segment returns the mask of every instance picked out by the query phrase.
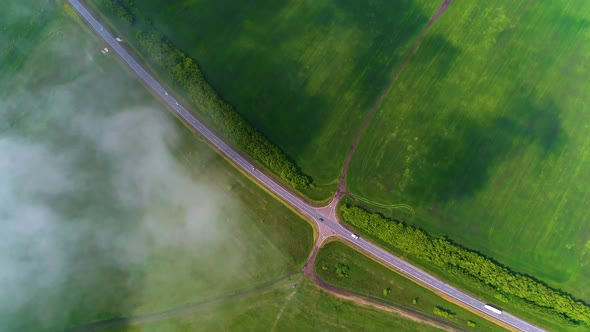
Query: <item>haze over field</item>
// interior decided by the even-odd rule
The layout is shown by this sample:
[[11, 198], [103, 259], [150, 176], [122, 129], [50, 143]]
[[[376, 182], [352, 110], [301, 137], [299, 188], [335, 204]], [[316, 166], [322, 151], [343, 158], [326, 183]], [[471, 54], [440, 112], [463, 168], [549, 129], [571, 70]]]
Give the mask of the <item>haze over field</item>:
[[[0, 240], [0, 321], [7, 330], [40, 327], [52, 329], [89, 308], [131, 313], [144, 299], [143, 289], [152, 284], [171, 282], [161, 278], [171, 272], [151, 274], [141, 270], [165, 250], [189, 255], [195, 265], [206, 263], [211, 257], [225, 253], [227, 243], [237, 239], [223, 239], [229, 225], [223, 221], [236, 217], [240, 209], [240, 202], [202, 178], [195, 180], [171, 153], [169, 148], [178, 145], [178, 128], [162, 110], [152, 109], [148, 102], [141, 102], [144, 92], [138, 93], [129, 80], [105, 79], [106, 72], [95, 65], [105, 61], [93, 46], [94, 40], [85, 41], [83, 36], [75, 42], [65, 37], [40, 44], [39, 50], [14, 67], [20, 68], [14, 76], [0, 82]], [[222, 283], [241, 267], [240, 258], [234, 250], [210, 276]], [[68, 24], [59, 26], [43, 26], [59, 36], [72, 35], [76, 26]], [[112, 285], [118, 291], [115, 302], [94, 298], [93, 293], [108, 293]], [[115, 278], [125, 278], [125, 288], [108, 283]], [[116, 71], [120, 71], [113, 62], [108, 64]], [[25, 9], [14, 9], [15, 15]], [[22, 17], [29, 20], [29, 13]]]
[[[0, 212], [0, 299], [0, 313], [17, 313], [45, 296], [57, 298], [73, 296], [67, 294], [71, 283], [82, 283], [86, 289], [98, 286], [101, 276], [96, 274], [100, 266], [110, 265], [123, 275], [147, 262], [153, 250], [190, 243], [191, 249], [201, 249], [199, 256], [215, 251], [215, 245], [223, 231], [223, 224], [214, 221], [232, 214], [236, 202], [223, 198], [204, 182], [194, 182], [175, 161], [167, 149], [165, 140], [173, 140], [174, 132], [163, 117], [152, 110], [131, 110], [109, 117], [102, 118], [86, 113], [75, 118], [59, 130], [74, 141], [68, 149], [59, 149], [55, 141], [44, 142], [15, 135], [3, 135], [0, 139]], [[69, 109], [71, 105], [49, 103], [49, 112]], [[134, 301], [142, 294], [129, 294], [124, 301]], [[141, 284], [145, 280], [129, 279], [130, 284]], [[48, 319], [40, 311], [38, 319]], [[83, 294], [73, 295], [81, 299]]]

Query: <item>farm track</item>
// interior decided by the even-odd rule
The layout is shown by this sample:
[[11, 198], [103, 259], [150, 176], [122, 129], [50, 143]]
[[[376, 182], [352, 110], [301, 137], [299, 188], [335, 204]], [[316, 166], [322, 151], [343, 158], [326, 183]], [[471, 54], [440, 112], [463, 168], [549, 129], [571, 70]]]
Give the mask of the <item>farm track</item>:
[[369, 306], [384, 311], [395, 313], [407, 319], [417, 322], [427, 324], [446, 331], [464, 331], [453, 326], [442, 320], [430, 317], [420, 312], [404, 307], [396, 306], [386, 302], [378, 298], [350, 291], [330, 284], [319, 278], [315, 271], [315, 259], [320, 248], [326, 237], [319, 237], [310, 256], [301, 271], [305, 275], [309, 276], [315, 284], [328, 293], [334, 296], [345, 300], [350, 301], [362, 306]]
[[[168, 310], [140, 315], [127, 317], [114, 318], [105, 320], [97, 321], [64, 330], [70, 332], [86, 332], [101, 331], [118, 327], [143, 324], [153, 322], [179, 317], [185, 317], [193, 314], [198, 311], [211, 306], [219, 305], [255, 296], [279, 287], [281, 283], [290, 278], [299, 272], [298, 270], [249, 290], [242, 291], [231, 295], [223, 296], [207, 300], [185, 304]], [[295, 282], [299, 282], [300, 277]]]
[[442, 4], [439, 7], [422, 30], [410, 49], [406, 54], [399, 67], [383, 90], [381, 94], [372, 108], [365, 118], [352, 143], [347, 154], [341, 174], [339, 179], [339, 183], [336, 196], [344, 194], [350, 195], [346, 188], [346, 177], [350, 162], [362, 135], [368, 124], [381, 104], [385, 96], [390, 90], [393, 84], [397, 79], [412, 55], [421, 42], [424, 37], [433, 24], [441, 17], [453, 0], [443, 0]]
[[[365, 254], [379, 261], [384, 265], [397, 271], [409, 278], [479, 313], [508, 325], [512, 328], [524, 331], [543, 331], [542, 329], [506, 312], [499, 314], [488, 310], [485, 302], [448, 284], [375, 244], [354, 234], [340, 223], [335, 210], [342, 193], [339, 187], [331, 204], [319, 208], [311, 205], [293, 193], [257, 167], [212, 131], [179, 102], [147, 71], [128, 52], [115, 38], [78, 0], [66, 0], [89, 25], [112, 49], [146, 85], [179, 119], [209, 141], [210, 145], [236, 167], [269, 192], [309, 221], [315, 226], [317, 233], [316, 245], [303, 269], [303, 273], [313, 273], [313, 263], [318, 249], [328, 236], [337, 236], [344, 242], [349, 243]], [[166, 315], [174, 315], [195, 311], [194, 307], [204, 303], [196, 303], [167, 311], [148, 315], [143, 319], [165, 319]], [[452, 0], [446, 0], [431, 19], [406, 57], [405, 63], [428, 29], [444, 11]], [[374, 108], [376, 109], [403, 66], [400, 67]], [[128, 322], [135, 318], [122, 318], [118, 321]], [[363, 132], [359, 131], [357, 140]], [[250, 294], [247, 290], [242, 296]], [[87, 325], [99, 324], [99, 321]]]
[[[316, 245], [304, 267], [298, 270], [276, 279], [263, 284], [258, 287], [229, 295], [181, 305], [168, 310], [134, 316], [115, 318], [97, 321], [67, 329], [66, 332], [87, 332], [102, 331], [119, 327], [137, 325], [193, 315], [203, 309], [253, 297], [280, 287], [284, 282], [298, 273], [303, 272], [304, 276], [309, 276], [314, 283], [323, 290], [338, 298], [353, 302], [359, 305], [372, 307], [384, 311], [395, 313], [405, 318], [448, 331], [462, 331], [441, 320], [434, 319], [412, 309], [393, 306], [379, 299], [352, 292], [332, 285], [320, 279], [315, 272], [314, 263], [318, 249]], [[276, 329], [276, 325], [286, 307], [297, 291], [298, 287], [289, 296], [275, 319], [271, 331]], [[296, 285], [302, 282], [302, 277], [292, 280]]]

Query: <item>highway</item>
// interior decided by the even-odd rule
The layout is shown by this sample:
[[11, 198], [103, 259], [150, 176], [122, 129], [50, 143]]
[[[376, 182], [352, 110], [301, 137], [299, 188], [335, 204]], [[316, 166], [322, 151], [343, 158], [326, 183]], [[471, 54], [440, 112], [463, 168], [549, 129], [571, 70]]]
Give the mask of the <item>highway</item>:
[[321, 223], [343, 239], [358, 247], [365, 253], [375, 258], [433, 290], [437, 291], [473, 309], [500, 321], [518, 330], [535, 332], [543, 330], [506, 312], [499, 314], [489, 311], [484, 307], [486, 303], [458, 289], [453, 287], [381, 248], [361, 238], [356, 239], [352, 237], [352, 233], [341, 225], [337, 220], [331, 220], [325, 215], [318, 212], [316, 208], [310, 205], [283, 187], [256, 167], [205, 126], [156, 81], [115, 39], [99, 21], [77, 0], [66, 0], [76, 11], [109, 46], [111, 50], [118, 54], [122, 59], [173, 111], [210, 142], [218, 150], [244, 171], [278, 197], [311, 219], [317, 224]]

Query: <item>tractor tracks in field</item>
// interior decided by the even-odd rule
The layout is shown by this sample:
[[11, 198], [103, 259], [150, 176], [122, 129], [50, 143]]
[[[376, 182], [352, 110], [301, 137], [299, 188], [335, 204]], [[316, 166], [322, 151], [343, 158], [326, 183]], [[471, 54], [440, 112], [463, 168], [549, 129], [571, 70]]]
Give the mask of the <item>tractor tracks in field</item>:
[[398, 68], [384, 89], [374, 105], [363, 121], [348, 151], [341, 174], [339, 178], [339, 183], [336, 195], [337, 196], [344, 194], [351, 195], [347, 192], [346, 185], [346, 177], [350, 162], [362, 135], [368, 124], [374, 115], [394, 83], [404, 68], [414, 52], [419, 45], [430, 28], [443, 14], [451, 3], [453, 0], [443, 0], [443, 2], [429, 20], [409, 50], [406, 54]]
[[297, 292], [305, 276], [309, 277], [318, 287], [329, 294], [341, 299], [363, 306], [371, 307], [379, 310], [397, 314], [407, 319], [417, 322], [427, 324], [446, 331], [463, 331], [443, 321], [435, 319], [410, 308], [396, 306], [377, 298], [357, 293], [331, 285], [318, 277], [315, 271], [315, 258], [320, 247], [326, 238], [319, 237], [307, 261], [302, 268], [276, 279], [270, 281], [255, 288], [216, 298], [180, 305], [168, 310], [133, 316], [115, 318], [96, 321], [63, 330], [67, 332], [88, 332], [103, 331], [120, 327], [145, 324], [165, 320], [193, 315], [203, 309], [253, 297], [280, 287], [288, 280], [302, 271], [303, 275], [293, 279], [294, 289], [287, 297], [285, 302], [275, 318], [271, 331], [275, 330], [278, 323], [284, 311]]
[[[284, 281], [289, 280], [301, 270], [297, 270], [281, 277], [267, 282], [255, 288], [238, 292], [233, 294], [206, 300], [184, 304], [168, 310], [127, 317], [121, 317], [97, 321], [70, 328], [63, 330], [66, 332], [87, 332], [102, 331], [123, 326], [137, 325], [159, 321], [173, 318], [189, 316], [199, 311], [208, 307], [219, 305], [255, 296], [279, 287]], [[298, 278], [294, 281], [298, 283], [300, 278]]]

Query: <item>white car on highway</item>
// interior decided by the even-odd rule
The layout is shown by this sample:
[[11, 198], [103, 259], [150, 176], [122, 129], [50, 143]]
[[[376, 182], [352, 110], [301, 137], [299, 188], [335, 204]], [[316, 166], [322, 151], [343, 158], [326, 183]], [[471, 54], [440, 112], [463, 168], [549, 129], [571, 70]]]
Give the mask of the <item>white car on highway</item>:
[[355, 239], [358, 239], [359, 237], [357, 234], [351, 233], [351, 237]]

